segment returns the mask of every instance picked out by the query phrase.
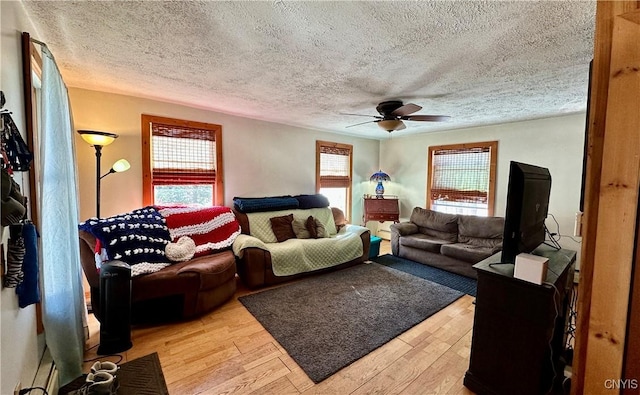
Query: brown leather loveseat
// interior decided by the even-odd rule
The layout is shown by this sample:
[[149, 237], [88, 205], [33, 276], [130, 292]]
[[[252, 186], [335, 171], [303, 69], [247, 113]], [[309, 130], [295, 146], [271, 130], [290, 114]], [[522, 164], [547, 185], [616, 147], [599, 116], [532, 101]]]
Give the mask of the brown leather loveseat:
[[[80, 257], [84, 272], [91, 289], [92, 306], [96, 317], [100, 320], [100, 275], [96, 265], [96, 246], [99, 237], [103, 241], [98, 248], [100, 252], [108, 243], [112, 247], [110, 259], [130, 262], [135, 254], [142, 254], [143, 250], [163, 254], [152, 243], [161, 243], [151, 229], [165, 228], [160, 231], [173, 240], [172, 247], [181, 246], [177, 239], [185, 239], [193, 243], [191, 253], [172, 263], [167, 259], [164, 264], [151, 269], [144, 265], [132, 265], [131, 292], [132, 322], [137, 323], [191, 318], [211, 310], [231, 298], [236, 291], [236, 280], [235, 257], [230, 248], [239, 231], [239, 225], [229, 208], [219, 206], [200, 208], [172, 206], [168, 207], [148, 207], [105, 219], [94, 218], [82, 223], [79, 231]], [[120, 242], [128, 247], [124, 250], [117, 250], [115, 245]], [[157, 262], [149, 258], [144, 262]], [[160, 244], [164, 251], [166, 244]]]
[[[132, 321], [136, 322], [172, 319], [187, 319], [209, 311], [231, 298], [236, 291], [235, 268], [235, 258], [231, 250], [226, 250], [221, 252], [196, 258], [169, 266], [157, 272], [132, 277]], [[81, 261], [85, 275], [90, 286], [92, 306], [95, 315], [100, 321], [100, 278], [95, 263], [94, 253], [96, 241], [94, 236], [84, 231], [79, 231]]]

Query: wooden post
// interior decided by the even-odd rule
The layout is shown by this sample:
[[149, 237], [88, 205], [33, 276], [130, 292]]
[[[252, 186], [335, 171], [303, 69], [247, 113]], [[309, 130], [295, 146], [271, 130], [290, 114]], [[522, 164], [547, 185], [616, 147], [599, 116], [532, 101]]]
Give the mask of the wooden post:
[[623, 367], [632, 271], [635, 262], [634, 251], [638, 205], [638, 183], [640, 179], [640, 74], [640, 31], [638, 11], [640, 1], [599, 1], [597, 6], [595, 48], [592, 78], [588, 141], [587, 174], [585, 197], [585, 231], [583, 241], [574, 363], [573, 367], [572, 394], [584, 394], [611, 393], [611, 388], [606, 388], [606, 380], [623, 379]]

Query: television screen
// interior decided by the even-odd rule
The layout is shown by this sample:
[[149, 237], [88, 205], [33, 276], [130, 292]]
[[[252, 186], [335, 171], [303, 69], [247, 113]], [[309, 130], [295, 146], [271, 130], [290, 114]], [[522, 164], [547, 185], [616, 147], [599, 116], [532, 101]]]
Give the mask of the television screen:
[[545, 241], [545, 220], [547, 216], [551, 186], [551, 176], [548, 169], [528, 164], [512, 161], [510, 165], [509, 182], [508, 186], [502, 256], [501, 263], [514, 263], [516, 256], [520, 253], [529, 253]]

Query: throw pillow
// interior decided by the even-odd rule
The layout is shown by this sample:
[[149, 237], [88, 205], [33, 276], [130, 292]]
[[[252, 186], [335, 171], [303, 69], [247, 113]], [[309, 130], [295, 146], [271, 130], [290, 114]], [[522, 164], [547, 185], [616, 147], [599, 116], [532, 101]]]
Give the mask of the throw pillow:
[[331, 207], [332, 213], [334, 218], [336, 229], [339, 232], [343, 227], [347, 225], [347, 222], [343, 211], [336, 207]]
[[317, 219], [310, 215], [305, 222], [305, 226], [309, 233], [311, 238], [322, 238], [327, 237], [327, 233], [325, 228], [323, 224]]
[[320, 221], [320, 220], [314, 218], [314, 220], [316, 227], [316, 238], [322, 238], [327, 237], [327, 233], [325, 228], [323, 224]]
[[316, 227], [315, 220], [313, 216], [309, 216], [305, 222], [305, 225], [307, 229], [310, 234], [310, 238], [317, 238], [317, 232]]
[[272, 229], [275, 235], [278, 242], [283, 242], [289, 239], [296, 238], [295, 234], [292, 227], [293, 217], [293, 213], [288, 215], [279, 217], [274, 217], [270, 218]]
[[165, 254], [169, 260], [176, 262], [183, 262], [192, 259], [195, 253], [196, 249], [196, 245], [193, 239], [187, 236], [181, 236], [177, 242], [167, 244], [165, 250]]
[[309, 232], [307, 228], [306, 227], [306, 220], [295, 218], [294, 218], [292, 223], [292, 227], [295, 234], [298, 239], [308, 239], [311, 237]]

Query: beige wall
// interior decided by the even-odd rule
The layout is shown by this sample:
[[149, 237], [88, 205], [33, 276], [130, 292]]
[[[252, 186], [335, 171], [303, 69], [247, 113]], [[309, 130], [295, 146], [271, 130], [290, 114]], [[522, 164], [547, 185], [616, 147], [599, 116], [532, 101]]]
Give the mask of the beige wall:
[[[552, 186], [549, 211], [559, 221], [561, 234], [573, 236], [575, 214], [579, 209], [579, 200], [581, 184], [583, 149], [586, 115], [582, 113], [559, 117], [489, 126], [401, 137], [383, 141], [381, 145], [381, 167], [395, 180], [386, 187], [388, 193], [399, 195], [401, 200], [401, 216], [408, 219], [414, 206], [426, 207], [427, 156], [429, 146], [484, 141], [498, 140], [498, 161], [496, 187], [495, 216], [503, 216], [505, 212], [509, 165], [511, 160], [532, 164], [549, 168], [552, 178]], [[580, 245], [568, 237], [563, 237], [560, 244], [565, 248], [580, 251]], [[547, 225], [553, 233], [557, 227], [550, 216], [547, 220]]]
[[[0, 321], [0, 394], [12, 394], [16, 383], [21, 382], [28, 385], [33, 381], [44, 346], [43, 336], [37, 337], [36, 332], [36, 317], [34, 304], [23, 309], [18, 307], [18, 301], [14, 288], [1, 288], [0, 295], [1, 314]], [[23, 105], [21, 47], [21, 31], [34, 31], [20, 3], [16, 2], [0, 1], [1, 25], [0, 65], [1, 75], [1, 88], [7, 98], [5, 108], [13, 112], [12, 117], [16, 125], [24, 136], [26, 132]], [[28, 173], [15, 173], [14, 179], [22, 186], [22, 191], [27, 193], [28, 179]], [[3, 232], [3, 241], [7, 237], [5, 228]]]
[[[110, 175], [101, 181], [101, 216], [107, 216], [135, 209], [142, 205], [141, 128], [141, 113], [218, 124], [222, 125], [223, 159], [225, 186], [225, 205], [230, 206], [234, 196], [262, 196], [309, 193], [315, 193], [315, 140], [327, 140], [354, 145], [353, 176], [354, 180], [353, 201], [353, 221], [359, 223], [362, 216], [362, 195], [373, 191], [374, 186], [368, 182], [369, 176], [378, 169], [379, 144], [377, 140], [364, 139], [260, 121], [157, 101], [101, 92], [70, 88], [69, 92], [73, 112], [75, 129], [90, 129], [114, 132], [121, 136], [112, 144], [103, 148], [102, 169], [103, 175], [117, 159], [126, 158], [132, 165], [128, 172]], [[76, 134], [76, 145], [79, 173], [81, 220], [95, 215], [95, 151]]]

